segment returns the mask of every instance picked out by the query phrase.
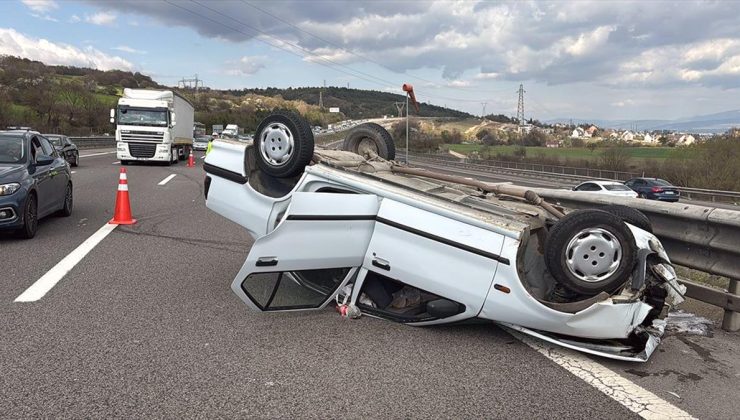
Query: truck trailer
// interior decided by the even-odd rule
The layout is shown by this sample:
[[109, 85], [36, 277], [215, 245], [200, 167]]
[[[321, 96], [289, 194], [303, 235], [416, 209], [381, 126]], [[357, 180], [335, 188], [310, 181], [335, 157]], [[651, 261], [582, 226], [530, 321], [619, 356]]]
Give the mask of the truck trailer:
[[123, 166], [132, 161], [152, 161], [173, 164], [189, 155], [193, 142], [194, 108], [190, 102], [176, 92], [168, 90], [147, 90], [126, 88], [115, 109], [111, 109], [111, 122], [116, 124], [117, 157]]

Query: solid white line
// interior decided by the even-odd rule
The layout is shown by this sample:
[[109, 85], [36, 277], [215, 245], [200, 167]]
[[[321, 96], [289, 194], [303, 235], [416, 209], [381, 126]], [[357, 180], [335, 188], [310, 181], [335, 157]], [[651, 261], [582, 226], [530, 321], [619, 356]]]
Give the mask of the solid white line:
[[649, 391], [630, 381], [586, 356], [575, 351], [563, 348], [511, 330], [506, 330], [511, 334], [546, 357], [630, 410], [645, 419], [695, 419], [690, 414], [671, 404]]
[[120, 161], [118, 161], [114, 162], [111, 164], [116, 165], [120, 164]]
[[84, 157], [100, 156], [101, 155], [113, 154], [117, 152], [115, 151], [111, 151], [113, 152], [104, 152], [91, 154], [85, 155], [80, 155], [81, 158]]
[[170, 175], [158, 183], [159, 186], [165, 185], [166, 184], [178, 174], [172, 174]]
[[75, 171], [71, 171], [71, 174], [75, 174], [77, 172]]
[[99, 243], [119, 225], [114, 224], [106, 224], [93, 234], [34, 283], [20, 295], [16, 298], [14, 302], [31, 302], [38, 301], [48, 292], [78, 263]]

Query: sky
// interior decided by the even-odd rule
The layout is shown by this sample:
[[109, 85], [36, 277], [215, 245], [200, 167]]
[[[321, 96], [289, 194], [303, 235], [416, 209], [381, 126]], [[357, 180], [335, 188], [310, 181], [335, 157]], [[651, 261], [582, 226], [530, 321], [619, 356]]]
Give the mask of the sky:
[[494, 113], [516, 115], [519, 84], [525, 88], [525, 117], [546, 120], [558, 118], [630, 120], [647, 119], [674, 119], [740, 108], [740, 1], [472, 1], [378, 0], [374, 1], [310, 0], [122, 0], [110, 1], [0, 0], [0, 54], [20, 56], [52, 64], [139, 71], [166, 85], [176, 85], [178, 80], [198, 76], [210, 88], [296, 87], [329, 85], [403, 93], [400, 85], [411, 82], [420, 101], [467, 111], [476, 115]]

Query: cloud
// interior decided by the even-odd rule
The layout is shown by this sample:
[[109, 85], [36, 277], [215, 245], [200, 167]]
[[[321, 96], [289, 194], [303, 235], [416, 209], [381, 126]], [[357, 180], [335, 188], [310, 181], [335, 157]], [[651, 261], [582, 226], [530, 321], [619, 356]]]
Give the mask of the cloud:
[[226, 70], [226, 74], [236, 76], [248, 76], [256, 73], [266, 67], [267, 57], [263, 56], [243, 56], [236, 62], [227, 62], [226, 64], [232, 66]]
[[58, 8], [58, 4], [53, 0], [22, 0], [22, 3], [35, 12], [40, 13], [45, 13]]
[[94, 14], [85, 16], [85, 21], [92, 24], [97, 25], [109, 25], [114, 23], [117, 17], [115, 14], [107, 12], [99, 12]]
[[147, 51], [135, 49], [131, 47], [124, 45], [119, 45], [121, 46], [114, 47], [111, 49], [115, 50], [133, 54], [147, 54]]
[[[449, 81], [458, 80], [464, 72], [476, 72], [475, 80], [521, 81], [530, 80], [550, 85], [587, 82], [608, 85], [633, 80], [654, 87], [657, 80], [682, 85], [703, 85], [709, 83], [726, 87], [737, 86], [733, 50], [740, 21], [736, 2], [681, 2], [680, 7], [668, 7], [662, 2], [626, 1], [614, 2], [592, 1], [565, 2], [557, 1], [425, 1], [403, 2], [353, 1], [338, 7], [335, 1], [284, 0], [277, 4], [269, 2], [209, 2], [202, 0], [174, 3], [120, 0], [104, 4], [107, 10], [144, 15], [168, 25], [191, 28], [205, 37], [223, 39], [238, 43], [248, 41], [267, 42], [303, 55], [306, 61], [335, 63], [360, 67], [370, 61], [400, 73], [421, 69], [436, 69]], [[685, 63], [684, 72], [670, 71], [647, 65], [658, 55], [660, 64]], [[683, 54], [672, 60], [664, 51]]]
[[23, 57], [53, 65], [64, 65], [95, 68], [101, 70], [117, 69], [130, 71], [134, 69], [134, 64], [120, 57], [108, 55], [90, 46], [79, 48], [66, 44], [53, 42], [40, 38], [32, 38], [20, 33], [13, 29], [7, 28], [0, 28], [0, 55], [7, 55]]
[[58, 19], [55, 18], [47, 14], [41, 14], [31, 13], [31, 16], [35, 18], [47, 21], [54, 22], [58, 22]]
[[452, 80], [447, 83], [448, 88], [449, 87], [467, 87], [471, 86], [471, 82], [466, 80]]
[[74, 14], [69, 18], [68, 22], [71, 23], [76, 23], [81, 21], [81, 19], [78, 15]]

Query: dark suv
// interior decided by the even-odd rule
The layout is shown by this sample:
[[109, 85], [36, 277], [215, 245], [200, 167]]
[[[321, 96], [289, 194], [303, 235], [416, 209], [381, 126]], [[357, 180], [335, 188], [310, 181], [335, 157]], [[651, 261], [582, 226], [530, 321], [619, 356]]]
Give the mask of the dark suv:
[[655, 200], [671, 202], [677, 202], [680, 197], [680, 193], [679, 189], [663, 179], [653, 178], [634, 178], [625, 182], [625, 185], [638, 193], [638, 197]]
[[53, 145], [61, 156], [66, 159], [69, 164], [73, 167], [77, 167], [79, 164], [79, 151], [77, 146], [65, 135], [51, 134], [43, 134]]
[[35, 236], [39, 219], [55, 212], [63, 216], [71, 215], [73, 200], [71, 173], [68, 163], [58, 153], [48, 140], [37, 132], [29, 131], [13, 130], [11, 131], [0, 131], [0, 230], [17, 230], [21, 237], [30, 238]]

